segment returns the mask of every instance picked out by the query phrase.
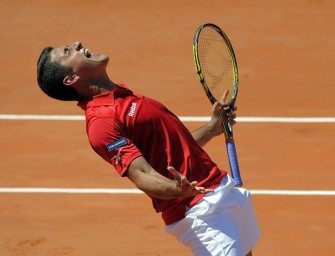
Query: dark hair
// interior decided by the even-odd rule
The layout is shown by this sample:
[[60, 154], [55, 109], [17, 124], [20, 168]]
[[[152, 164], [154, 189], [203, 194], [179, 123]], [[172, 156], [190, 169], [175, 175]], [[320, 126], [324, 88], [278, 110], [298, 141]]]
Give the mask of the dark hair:
[[70, 71], [70, 69], [64, 66], [57, 62], [51, 62], [51, 58], [50, 53], [53, 49], [53, 47], [47, 47], [43, 49], [43, 50], [38, 60], [37, 65], [37, 78], [38, 84], [42, 91], [50, 97], [60, 100], [67, 101], [72, 101], [76, 100], [79, 101], [79, 96], [76, 90], [72, 87], [64, 85], [63, 81], [65, 77]]

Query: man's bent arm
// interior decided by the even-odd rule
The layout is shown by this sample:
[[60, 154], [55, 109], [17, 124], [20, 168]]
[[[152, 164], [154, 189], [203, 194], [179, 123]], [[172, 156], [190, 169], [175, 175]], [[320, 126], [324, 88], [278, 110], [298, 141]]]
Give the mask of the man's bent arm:
[[211, 189], [206, 189], [203, 187], [197, 187], [197, 181], [189, 181], [172, 167], [167, 168], [170, 173], [174, 179], [170, 179], [162, 175], [153, 169], [147, 161], [142, 156], [133, 160], [130, 165], [128, 169], [126, 174], [129, 179], [141, 190], [147, 194], [153, 197], [161, 199], [175, 199], [177, 198], [194, 196], [198, 194], [205, 194], [214, 191]]

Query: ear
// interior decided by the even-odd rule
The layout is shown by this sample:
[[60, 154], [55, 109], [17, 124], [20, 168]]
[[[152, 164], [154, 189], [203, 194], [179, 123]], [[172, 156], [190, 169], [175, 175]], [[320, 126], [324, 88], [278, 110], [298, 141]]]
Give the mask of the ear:
[[74, 86], [77, 81], [78, 81], [80, 77], [76, 75], [68, 75], [64, 78], [63, 82], [65, 85], [70, 86]]

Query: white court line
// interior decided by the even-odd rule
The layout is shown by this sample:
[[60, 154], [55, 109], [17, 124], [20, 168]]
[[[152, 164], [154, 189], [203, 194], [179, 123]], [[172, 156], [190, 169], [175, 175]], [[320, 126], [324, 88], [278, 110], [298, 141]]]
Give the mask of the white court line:
[[[237, 117], [236, 120], [237, 122], [268, 123], [301, 123], [335, 123], [335, 117]], [[5, 114], [0, 114], [0, 120], [60, 120], [77, 121], [81, 121], [85, 119], [84, 115], [27, 115]], [[205, 122], [210, 120], [210, 116], [179, 116], [180, 120], [184, 122]]]
[[[119, 189], [97, 188], [0, 188], [0, 193], [36, 193], [69, 194], [143, 194], [143, 192], [137, 189]], [[335, 191], [329, 190], [250, 190], [251, 193], [255, 195], [280, 195], [301, 196], [335, 196]]]
[[67, 120], [72, 121], [85, 120], [85, 117], [82, 115], [29, 115], [27, 114], [23, 115], [9, 114], [0, 114], [0, 119], [5, 120]]

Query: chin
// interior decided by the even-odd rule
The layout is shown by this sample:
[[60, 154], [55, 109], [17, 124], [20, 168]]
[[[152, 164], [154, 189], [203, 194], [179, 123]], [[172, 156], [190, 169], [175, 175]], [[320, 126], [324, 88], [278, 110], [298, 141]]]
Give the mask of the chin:
[[109, 61], [109, 57], [105, 55], [100, 55], [98, 59], [97, 57], [97, 61], [101, 62], [102, 63], [108, 63]]

